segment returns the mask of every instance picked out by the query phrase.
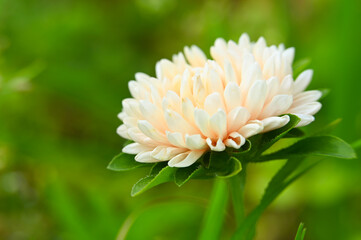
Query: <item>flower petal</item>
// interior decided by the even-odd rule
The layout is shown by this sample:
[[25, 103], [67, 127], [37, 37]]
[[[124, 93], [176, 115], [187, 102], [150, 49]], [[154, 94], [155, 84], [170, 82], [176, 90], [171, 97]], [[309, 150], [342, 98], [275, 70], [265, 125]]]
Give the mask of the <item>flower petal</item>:
[[264, 127], [262, 132], [265, 132], [272, 131], [272, 130], [280, 128], [284, 126], [288, 123], [290, 119], [288, 115], [285, 115], [281, 117], [270, 117], [262, 120], [263, 124]]
[[204, 151], [193, 151], [186, 153], [182, 153], [172, 158], [168, 163], [169, 166], [172, 167], [187, 167], [191, 165], [195, 162], [203, 155]]

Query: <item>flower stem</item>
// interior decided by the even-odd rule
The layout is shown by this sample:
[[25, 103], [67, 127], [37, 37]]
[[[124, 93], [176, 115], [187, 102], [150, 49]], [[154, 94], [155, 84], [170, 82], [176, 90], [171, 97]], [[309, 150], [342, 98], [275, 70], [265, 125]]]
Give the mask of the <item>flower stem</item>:
[[244, 219], [245, 215], [244, 200], [244, 192], [246, 180], [246, 164], [243, 164], [243, 168], [241, 172], [235, 176], [229, 179], [229, 185], [232, 198], [232, 201], [235, 218], [237, 228], [240, 224], [241, 224]]
[[223, 226], [223, 221], [225, 216], [228, 199], [228, 191], [227, 184], [225, 180], [220, 178], [216, 178], [214, 183], [213, 190], [211, 196], [209, 205], [206, 212], [204, 221], [203, 225], [199, 239], [202, 240], [220, 240], [221, 231]]

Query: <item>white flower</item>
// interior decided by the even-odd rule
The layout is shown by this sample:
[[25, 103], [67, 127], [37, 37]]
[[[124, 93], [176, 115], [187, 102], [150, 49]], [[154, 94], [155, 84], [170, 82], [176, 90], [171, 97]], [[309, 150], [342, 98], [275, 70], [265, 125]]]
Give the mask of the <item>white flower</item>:
[[188, 47], [184, 49], [185, 56], [181, 53], [174, 55], [172, 61], [162, 59], [156, 65], [156, 77], [151, 77], [143, 73], [137, 73], [134, 81], [129, 81], [129, 88], [133, 98], [123, 99], [123, 110], [118, 117], [124, 122], [117, 130], [119, 135], [135, 142], [123, 148], [123, 152], [136, 155], [135, 160], [139, 162], [151, 162], [168, 161], [168, 165], [174, 167], [186, 167], [194, 163], [208, 150], [223, 151], [227, 147], [238, 149], [245, 143], [245, 139], [257, 134], [280, 128], [289, 122], [289, 117], [280, 115], [290, 113], [297, 115], [301, 120], [298, 126], [305, 126], [314, 120], [313, 115], [321, 109], [321, 104], [317, 101], [321, 96], [321, 91], [305, 91], [311, 80], [313, 72], [309, 70], [304, 71], [294, 80], [292, 76], [292, 64], [294, 57], [294, 48], [285, 49], [284, 45], [274, 46], [267, 46], [265, 40], [261, 37], [256, 43], [250, 42], [248, 34], [243, 34], [240, 38], [238, 43], [231, 41], [227, 42], [223, 39], [217, 39], [211, 49], [212, 60], [208, 60], [205, 54], [196, 46]]

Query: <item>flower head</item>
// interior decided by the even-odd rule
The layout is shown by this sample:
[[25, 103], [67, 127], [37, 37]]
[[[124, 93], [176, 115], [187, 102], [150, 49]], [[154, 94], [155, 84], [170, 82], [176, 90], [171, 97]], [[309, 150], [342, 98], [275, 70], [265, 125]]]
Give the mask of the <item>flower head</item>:
[[243, 34], [240, 38], [238, 43], [231, 41], [227, 42], [223, 39], [217, 39], [211, 49], [211, 61], [197, 46], [185, 47], [184, 53], [179, 53], [173, 56], [172, 61], [163, 59], [156, 64], [156, 77], [152, 77], [142, 73], [137, 73], [134, 81], [129, 81], [129, 89], [133, 98], [123, 99], [123, 110], [118, 116], [124, 122], [117, 130], [119, 135], [134, 142], [123, 148], [123, 152], [136, 155], [135, 160], [139, 162], [151, 162], [168, 161], [168, 165], [174, 167], [186, 167], [194, 163], [207, 151], [224, 151], [226, 147], [238, 149], [244, 144], [246, 139], [254, 135], [280, 128], [289, 122], [288, 113], [297, 115], [301, 120], [297, 127], [306, 125], [315, 120], [313, 116], [322, 106], [317, 100], [322, 96], [320, 91], [305, 91], [311, 80], [313, 72], [309, 70], [304, 71], [294, 81], [293, 76], [292, 65], [294, 57], [294, 48], [285, 49], [284, 45], [274, 46], [267, 46], [264, 38], [260, 37], [256, 43], [250, 42], [248, 34]]

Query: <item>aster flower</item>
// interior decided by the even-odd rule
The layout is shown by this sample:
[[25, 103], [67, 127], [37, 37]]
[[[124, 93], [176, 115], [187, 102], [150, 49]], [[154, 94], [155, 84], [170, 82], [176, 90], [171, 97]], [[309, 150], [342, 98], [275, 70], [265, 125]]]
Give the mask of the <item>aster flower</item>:
[[168, 161], [168, 165], [172, 167], [186, 167], [191, 165], [195, 162], [207, 151], [224, 151], [227, 147], [238, 149], [244, 144], [246, 139], [254, 135], [270, 131], [281, 127], [288, 123], [289, 116], [283, 114], [294, 114], [301, 119], [297, 127], [305, 126], [314, 120], [313, 115], [320, 110], [321, 104], [317, 101], [321, 96], [321, 92], [316, 90], [304, 91], [311, 81], [313, 70], [306, 70], [294, 79], [292, 68], [295, 50], [291, 48], [285, 49], [284, 44], [267, 46], [264, 37], [259, 38], [257, 42], [251, 42], [247, 34], [243, 34], [237, 43], [218, 38], [210, 50], [212, 59], [207, 59], [206, 55], [197, 46], [185, 47], [184, 52], [174, 55], [172, 61], [165, 59], [160, 60], [156, 65], [156, 77], [152, 77], [142, 73], [136, 73], [134, 81], [129, 81], [129, 89], [133, 98], [123, 99], [123, 110], [118, 116], [124, 123], [117, 129], [118, 135], [135, 142], [123, 147], [123, 153], [136, 154], [135, 160], [139, 162], [153, 162]]

